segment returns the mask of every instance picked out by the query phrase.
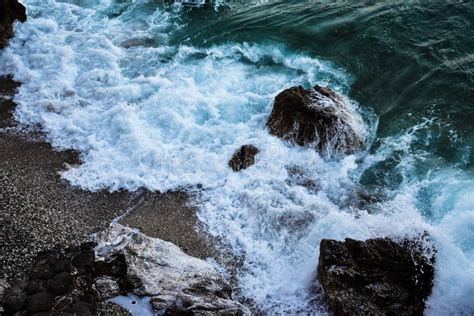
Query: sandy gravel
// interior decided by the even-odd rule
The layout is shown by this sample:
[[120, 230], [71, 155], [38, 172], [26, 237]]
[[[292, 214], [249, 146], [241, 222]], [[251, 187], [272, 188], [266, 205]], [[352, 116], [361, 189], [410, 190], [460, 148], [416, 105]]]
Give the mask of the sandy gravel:
[[197, 221], [194, 209], [187, 206], [188, 196], [181, 192], [160, 194], [142, 191], [138, 192], [88, 192], [72, 186], [60, 178], [58, 172], [65, 169], [65, 164], [75, 164], [80, 163], [77, 152], [71, 151], [56, 152], [48, 143], [41, 140], [41, 135], [17, 131], [11, 114], [15, 106], [11, 99], [17, 85], [9, 78], [2, 77], [0, 81], [0, 279], [11, 281], [20, 279], [27, 273], [29, 264], [34, 255], [41, 250], [59, 245], [64, 246], [86, 240], [91, 234], [107, 227], [111, 221], [122, 215], [126, 215], [121, 222], [141, 229], [145, 233], [177, 244], [188, 254], [202, 258], [207, 258], [215, 253], [209, 238], [197, 231]]

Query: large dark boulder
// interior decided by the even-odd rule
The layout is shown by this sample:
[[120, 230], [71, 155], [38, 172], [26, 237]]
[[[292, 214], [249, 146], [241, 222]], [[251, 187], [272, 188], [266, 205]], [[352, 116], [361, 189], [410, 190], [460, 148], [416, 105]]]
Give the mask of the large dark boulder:
[[363, 123], [359, 114], [353, 110], [344, 98], [328, 88], [317, 85], [310, 89], [305, 89], [300, 86], [290, 88], [280, 93], [275, 99], [273, 110], [267, 122], [267, 126], [271, 134], [302, 146], [312, 147], [324, 154], [335, 155], [354, 152], [363, 146], [364, 140], [361, 130]]
[[13, 24], [16, 19], [22, 22], [26, 22], [26, 11], [24, 6], [16, 0], [0, 0], [0, 49], [4, 48], [8, 40], [13, 34]]
[[235, 152], [233, 156], [229, 162], [229, 166], [233, 169], [233, 171], [237, 172], [241, 170], [246, 169], [255, 163], [255, 157], [258, 153], [259, 151], [255, 146], [251, 145], [243, 145], [239, 150]]
[[430, 294], [433, 286], [435, 249], [430, 246], [426, 248], [426, 240], [406, 240], [399, 243], [386, 238], [361, 241], [350, 239], [344, 241], [322, 240], [320, 246], [320, 254], [318, 270], [318, 277], [324, 292], [324, 298], [335, 315], [423, 315], [426, 299]]

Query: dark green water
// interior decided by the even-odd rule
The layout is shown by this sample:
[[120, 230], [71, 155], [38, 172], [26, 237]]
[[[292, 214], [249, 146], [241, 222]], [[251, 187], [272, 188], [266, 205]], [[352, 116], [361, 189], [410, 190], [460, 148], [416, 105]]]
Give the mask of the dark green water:
[[467, 1], [379, 1], [342, 1], [335, 4], [317, 1], [278, 1], [258, 6], [222, 7], [217, 12], [212, 8], [189, 8], [183, 18], [188, 24], [175, 39], [176, 43], [190, 43], [197, 46], [210, 46], [229, 42], [268, 43], [284, 43], [289, 49], [327, 60], [344, 69], [353, 79], [350, 95], [363, 105], [373, 108], [380, 120], [377, 136], [384, 137], [397, 134], [401, 131], [421, 123], [425, 119], [436, 119], [428, 131], [422, 131], [420, 141], [416, 144], [449, 164], [458, 164], [465, 168], [473, 167], [474, 158], [474, 3]]

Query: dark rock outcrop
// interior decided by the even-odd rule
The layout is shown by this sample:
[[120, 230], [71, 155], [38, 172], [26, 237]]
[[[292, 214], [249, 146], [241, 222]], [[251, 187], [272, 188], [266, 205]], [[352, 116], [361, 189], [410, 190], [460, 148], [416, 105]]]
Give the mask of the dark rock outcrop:
[[27, 17], [26, 16], [26, 11], [24, 6], [16, 0], [0, 0], [0, 49], [5, 47], [9, 38], [13, 36], [13, 24], [17, 19], [21, 22], [25, 22]]
[[366, 241], [359, 241], [347, 238], [345, 241], [321, 240], [318, 272], [318, 277], [324, 292], [324, 298], [335, 315], [423, 315], [426, 299], [430, 294], [433, 286], [435, 249], [431, 246], [423, 248], [426, 243], [425, 237], [419, 240], [406, 240], [398, 243], [388, 239], [370, 239]]
[[[45, 251], [38, 254], [30, 271], [28, 280], [16, 283], [11, 288], [7, 282], [0, 282], [0, 308], [7, 315], [97, 315], [104, 311], [98, 309], [104, 301], [119, 295], [133, 294], [151, 297], [151, 307], [161, 314], [178, 315], [250, 315], [248, 308], [231, 299], [231, 289], [224, 277], [207, 262], [185, 254], [174, 244], [148, 237], [129, 228], [114, 223], [109, 229], [97, 235], [100, 245], [88, 243], [63, 249]], [[122, 311], [115, 309], [113, 315], [127, 315]]]
[[84, 244], [83, 246], [57, 250], [50, 250], [39, 253], [35, 259], [29, 274], [29, 279], [18, 283], [6, 290], [4, 299], [5, 309], [5, 315], [12, 315], [19, 311], [28, 314], [41, 313], [54, 314], [58, 312], [65, 313], [73, 313], [80, 310], [81, 315], [92, 315], [96, 313], [95, 305], [98, 300], [97, 293], [93, 285], [95, 255], [93, 251], [93, 244]]
[[233, 171], [237, 172], [241, 170], [246, 169], [255, 163], [255, 157], [258, 153], [259, 151], [255, 146], [251, 145], [244, 145], [236, 152], [235, 153], [229, 162], [229, 166], [233, 169]]
[[280, 93], [275, 99], [273, 110], [267, 122], [267, 126], [271, 134], [302, 146], [312, 147], [324, 154], [333, 155], [344, 153], [352, 153], [361, 148], [364, 142], [364, 138], [360, 129], [363, 124], [360, 115], [353, 110], [344, 98], [327, 88], [316, 85], [311, 89], [305, 89], [301, 86], [289, 88]]

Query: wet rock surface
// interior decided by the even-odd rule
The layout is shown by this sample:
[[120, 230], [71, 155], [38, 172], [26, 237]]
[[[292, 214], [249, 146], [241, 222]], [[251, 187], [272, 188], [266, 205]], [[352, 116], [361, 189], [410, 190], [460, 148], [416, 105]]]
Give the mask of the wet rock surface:
[[221, 274], [205, 261], [185, 254], [174, 244], [146, 236], [130, 228], [114, 223], [110, 228], [97, 235], [98, 244], [89, 242], [65, 248], [43, 251], [37, 255], [26, 279], [15, 283], [11, 287], [4, 281], [0, 284], [4, 293], [1, 297], [0, 306], [6, 315], [31, 315], [44, 313], [46, 315], [105, 315], [112, 313], [119, 315], [128, 315], [126, 311], [105, 301], [114, 297], [131, 293], [140, 296], [147, 296], [151, 298], [150, 307], [159, 313], [169, 315], [214, 315], [218, 314], [233, 315], [245, 315], [250, 313], [247, 308], [232, 299], [230, 286]]
[[81, 315], [94, 315], [96, 312], [96, 292], [91, 283], [93, 276], [94, 255], [92, 258], [92, 269], [88, 270], [82, 269], [81, 265], [77, 264], [77, 258], [82, 258], [85, 254], [89, 255], [93, 250], [93, 244], [84, 244], [80, 247], [70, 247], [65, 249], [44, 251], [39, 253], [35, 259], [27, 279], [16, 284], [5, 291], [5, 299], [4, 301], [5, 315], [12, 315], [19, 311], [28, 314], [44, 312], [55, 315], [62, 313], [73, 313], [80, 310]]
[[[150, 296], [154, 311], [170, 315], [191, 315], [196, 314], [203, 315], [228, 314], [240, 315], [249, 314], [248, 308], [231, 299], [231, 288], [223, 276], [219, 273], [208, 263], [200, 259], [186, 255], [180, 248], [173, 244], [159, 239], [151, 238], [137, 231], [115, 223], [107, 230], [97, 235], [98, 246], [97, 251], [99, 259], [110, 262], [111, 256], [125, 261], [127, 266], [127, 284], [130, 288], [130, 292], [140, 296]], [[123, 263], [116, 263], [111, 266], [121, 265]], [[110, 271], [118, 269], [110, 267]]]
[[13, 23], [17, 20], [21, 22], [25, 22], [27, 18], [26, 15], [26, 10], [24, 6], [16, 0], [0, 0], [0, 49], [4, 48], [7, 43], [9, 38], [13, 36]]
[[241, 170], [246, 169], [255, 163], [255, 157], [258, 153], [259, 151], [255, 146], [251, 145], [244, 145], [237, 151], [235, 153], [229, 162], [229, 166], [233, 169], [233, 171], [237, 172]]
[[124, 256], [112, 256], [106, 261], [96, 259], [94, 248], [96, 244], [88, 242], [77, 246], [73, 246], [63, 249], [54, 249], [41, 252], [36, 257], [27, 279], [16, 283], [10, 287], [6, 282], [2, 283], [4, 294], [0, 303], [4, 315], [16, 315], [16, 313], [31, 315], [41, 313], [48, 315], [110, 315], [109, 312], [116, 312], [121, 315], [129, 315], [122, 309], [104, 301], [118, 295], [123, 295], [139, 284], [132, 284], [128, 279], [126, 262]]
[[360, 128], [363, 124], [361, 117], [349, 106], [349, 101], [328, 88], [317, 85], [310, 89], [305, 89], [300, 86], [290, 88], [280, 93], [275, 99], [274, 106], [267, 123], [270, 134], [302, 146], [312, 147], [324, 154], [331, 155], [353, 153], [362, 147], [365, 141]]
[[417, 240], [407, 240], [396, 242], [386, 238], [382, 239], [370, 239], [366, 241], [359, 241], [347, 238], [345, 241], [321, 240], [318, 272], [318, 277], [324, 292], [324, 297], [331, 310], [337, 315], [423, 315], [426, 299], [430, 295], [433, 284], [434, 272], [435, 250], [427, 241], [427, 237]]

